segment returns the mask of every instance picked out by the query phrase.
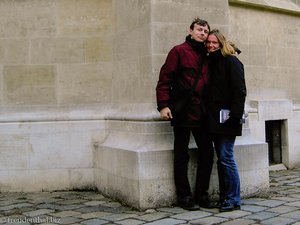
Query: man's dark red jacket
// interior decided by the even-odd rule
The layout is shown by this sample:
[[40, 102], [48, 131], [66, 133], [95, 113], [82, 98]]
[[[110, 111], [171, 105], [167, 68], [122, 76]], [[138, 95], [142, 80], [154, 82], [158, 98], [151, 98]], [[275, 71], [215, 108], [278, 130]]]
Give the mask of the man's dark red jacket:
[[201, 76], [195, 89], [191, 102], [186, 111], [186, 114], [179, 117], [174, 117], [171, 124], [177, 126], [183, 126], [196, 127], [201, 126], [200, 122], [202, 121], [203, 117], [202, 107], [201, 106], [203, 99], [206, 95], [206, 91], [208, 83], [208, 73], [207, 75], [208, 67], [206, 57], [206, 49], [203, 43], [194, 40], [187, 36], [185, 42], [172, 48], [168, 54], [165, 62], [160, 71], [159, 79], [156, 88], [156, 92], [157, 106], [159, 111], [164, 108], [167, 107], [171, 108], [171, 103], [175, 103], [179, 99], [174, 99], [172, 92], [178, 93], [176, 95], [177, 97], [180, 92], [182, 96], [188, 94], [192, 87], [197, 76], [200, 72], [200, 63], [204, 62], [202, 67]]

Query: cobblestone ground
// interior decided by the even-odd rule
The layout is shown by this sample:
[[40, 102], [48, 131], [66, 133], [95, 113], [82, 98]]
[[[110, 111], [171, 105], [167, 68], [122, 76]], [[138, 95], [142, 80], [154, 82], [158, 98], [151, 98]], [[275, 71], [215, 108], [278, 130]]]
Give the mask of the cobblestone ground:
[[141, 224], [152, 225], [198, 224], [204, 225], [209, 224], [236, 225], [260, 224], [281, 225], [291, 224], [300, 225], [300, 169], [272, 172], [270, 174], [270, 192], [268, 196], [243, 199], [241, 210], [231, 212], [219, 213], [217, 209], [203, 209], [196, 211], [187, 211], [177, 207], [151, 209], [141, 212], [122, 205], [117, 202], [111, 200], [98, 193], [92, 192], [77, 192], [73, 191], [59, 192], [17, 193], [0, 193], [0, 224], [41, 224], [45, 225], [56, 224], [89, 225], [112, 224], [135, 225]]

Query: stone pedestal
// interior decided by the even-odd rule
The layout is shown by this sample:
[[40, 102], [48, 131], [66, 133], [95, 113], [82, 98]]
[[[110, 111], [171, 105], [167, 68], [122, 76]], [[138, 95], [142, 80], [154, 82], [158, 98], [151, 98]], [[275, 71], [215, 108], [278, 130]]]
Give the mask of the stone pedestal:
[[172, 132], [168, 122], [145, 122], [123, 121], [107, 121], [109, 135], [106, 141], [95, 150], [94, 165], [96, 187], [105, 194], [113, 198], [121, 201], [136, 208], [142, 209], [166, 205], [170, 205], [174, 200], [174, 189], [172, 169]]
[[[113, 198], [139, 209], [143, 209], [170, 205], [176, 201], [173, 176], [173, 134], [169, 122], [147, 121], [107, 121], [108, 136], [105, 142], [95, 150], [94, 164], [95, 178], [95, 184], [98, 189], [105, 194]], [[250, 196], [258, 193], [267, 191], [269, 186], [269, 177], [267, 144], [255, 141], [251, 136], [248, 128], [244, 128], [244, 135], [236, 140], [235, 154], [240, 174], [242, 196]], [[191, 158], [189, 168], [189, 176], [191, 185], [193, 188], [196, 169], [196, 163], [194, 154], [196, 150], [192, 139], [190, 149]], [[214, 168], [212, 175], [210, 189], [210, 194], [215, 196], [218, 192], [218, 182], [216, 168]]]

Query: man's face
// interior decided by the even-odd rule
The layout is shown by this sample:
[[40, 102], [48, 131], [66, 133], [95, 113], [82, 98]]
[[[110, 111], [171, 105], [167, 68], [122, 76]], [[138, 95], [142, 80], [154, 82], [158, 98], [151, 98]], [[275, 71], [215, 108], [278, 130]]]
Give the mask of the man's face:
[[208, 36], [206, 43], [207, 50], [208, 52], [212, 52], [217, 50], [221, 47], [220, 46], [219, 42], [216, 36], [212, 34]]
[[190, 29], [189, 33], [194, 40], [200, 42], [204, 42], [207, 38], [209, 31], [208, 27], [207, 25], [203, 26], [196, 24], [194, 24], [194, 26], [193, 30], [191, 29]]

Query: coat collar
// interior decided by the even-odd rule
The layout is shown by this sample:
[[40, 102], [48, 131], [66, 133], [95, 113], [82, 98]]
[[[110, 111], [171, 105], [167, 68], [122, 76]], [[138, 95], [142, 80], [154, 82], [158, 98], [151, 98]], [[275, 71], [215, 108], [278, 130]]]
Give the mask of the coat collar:
[[208, 52], [208, 57], [211, 62], [214, 62], [219, 60], [225, 57], [223, 56], [220, 49], [217, 50], [213, 52], [209, 53]]
[[200, 42], [196, 41], [193, 39], [192, 39], [190, 35], [187, 35], [185, 40], [190, 46], [198, 51], [200, 51], [202, 53], [206, 54], [207, 50], [206, 52], [206, 46], [205, 48], [204, 42]]

